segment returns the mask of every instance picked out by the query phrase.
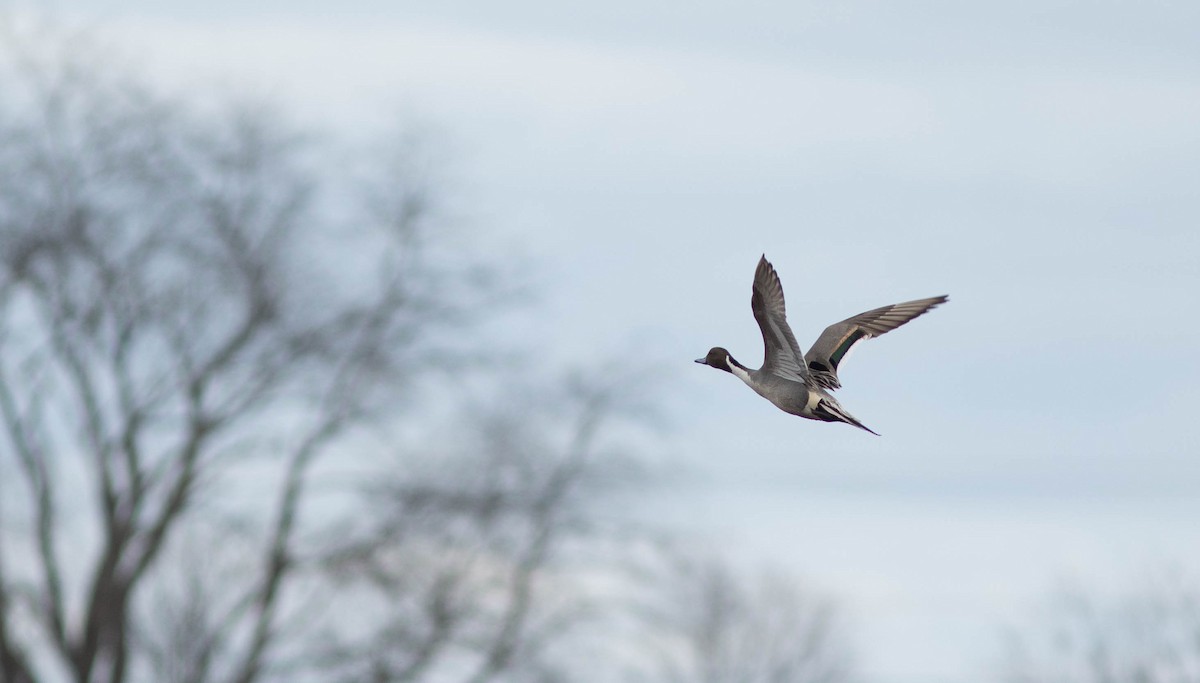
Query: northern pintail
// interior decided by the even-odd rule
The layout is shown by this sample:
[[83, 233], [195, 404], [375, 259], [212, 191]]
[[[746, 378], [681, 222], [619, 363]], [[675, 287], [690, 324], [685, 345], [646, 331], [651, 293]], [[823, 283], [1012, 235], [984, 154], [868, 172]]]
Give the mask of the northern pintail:
[[847, 423], [878, 435], [847, 412], [829, 392], [841, 387], [837, 374], [840, 365], [859, 342], [881, 335], [897, 328], [949, 300], [945, 295], [885, 306], [856, 315], [826, 328], [806, 354], [802, 352], [787, 322], [782, 285], [772, 264], [763, 255], [756, 268], [751, 303], [754, 316], [761, 330], [765, 348], [763, 366], [756, 370], [743, 366], [723, 347], [713, 347], [705, 357], [694, 361], [735, 375], [756, 392], [787, 413], [814, 420]]

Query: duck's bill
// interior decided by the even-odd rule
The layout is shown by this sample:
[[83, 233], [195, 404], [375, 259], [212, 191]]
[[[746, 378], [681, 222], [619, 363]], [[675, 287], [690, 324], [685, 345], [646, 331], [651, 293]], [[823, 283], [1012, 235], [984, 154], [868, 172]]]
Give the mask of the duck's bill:
[[707, 364], [705, 358], [701, 358], [699, 359], [695, 359], [694, 362], [696, 363], [703, 364]]

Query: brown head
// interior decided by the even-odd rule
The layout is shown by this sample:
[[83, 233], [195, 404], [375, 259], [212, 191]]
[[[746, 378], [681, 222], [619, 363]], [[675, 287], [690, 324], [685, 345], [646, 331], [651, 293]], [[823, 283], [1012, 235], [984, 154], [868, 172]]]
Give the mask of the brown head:
[[744, 369], [742, 365], [732, 358], [731, 354], [725, 349], [721, 347], [713, 347], [704, 358], [694, 360], [694, 362], [707, 365], [714, 368], [728, 372], [732, 372], [730, 364], [735, 365]]

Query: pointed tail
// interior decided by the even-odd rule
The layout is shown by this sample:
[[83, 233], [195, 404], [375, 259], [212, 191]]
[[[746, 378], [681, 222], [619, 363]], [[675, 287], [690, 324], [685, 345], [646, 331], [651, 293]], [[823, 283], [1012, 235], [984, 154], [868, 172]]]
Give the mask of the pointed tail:
[[846, 423], [857, 427], [878, 436], [879, 434], [862, 423], [843, 409], [839, 404], [828, 399], [822, 399], [813, 412], [826, 421], [836, 421]]

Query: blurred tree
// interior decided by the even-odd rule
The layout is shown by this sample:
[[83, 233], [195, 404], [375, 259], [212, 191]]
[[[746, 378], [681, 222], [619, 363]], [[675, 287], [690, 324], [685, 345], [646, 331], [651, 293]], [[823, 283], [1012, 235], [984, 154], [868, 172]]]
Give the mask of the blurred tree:
[[[628, 576], [612, 569], [631, 539], [605, 521], [606, 495], [630, 473], [608, 438], [647, 408], [607, 363], [604, 378], [528, 385], [500, 378], [481, 400], [464, 404], [465, 369], [496, 368], [507, 355], [480, 335], [508, 278], [450, 239], [438, 211], [444, 188], [421, 136], [396, 135], [330, 168], [330, 151], [271, 107], [210, 104], [189, 93], [174, 99], [117, 67], [86, 36], [8, 31], [0, 39], [0, 320], [0, 680], [4, 683], [260, 683], [264, 681], [462, 682], [588, 680], [605, 664], [580, 658], [573, 635], [610, 633], [622, 652], [669, 643], [659, 680], [836, 682], [846, 662], [828, 605], [779, 580], [748, 587], [713, 567], [682, 567], [654, 591], [665, 598], [648, 634], [626, 642], [612, 624], [632, 614]], [[411, 443], [386, 469], [368, 469], [369, 485], [318, 497], [316, 470], [331, 462], [368, 463], [381, 444]], [[423, 425], [428, 403], [452, 417]]]
[[1012, 630], [1008, 637], [1003, 679], [1015, 683], [1188, 683], [1200, 680], [1200, 589], [1177, 575], [1152, 576], [1139, 590], [1103, 597], [1075, 588], [1062, 588], [1056, 592], [1029, 626]]
[[643, 643], [654, 646], [648, 671], [639, 679], [657, 683], [837, 683], [852, 680], [852, 659], [844, 628], [834, 604], [825, 597], [801, 589], [795, 580], [779, 574], [764, 574], [750, 581], [719, 561], [675, 554], [659, 584], [660, 588], [645, 612], [650, 629]]
[[[299, 517], [313, 464], [360, 429], [393, 415], [419, 376], [456, 359], [448, 338], [487, 308], [489, 271], [446, 256], [434, 218], [437, 197], [409, 143], [377, 145], [362, 184], [338, 183], [353, 173], [320, 169], [311, 139], [269, 107], [207, 107], [193, 96], [175, 101], [111, 65], [86, 36], [14, 31], [6, 27], [0, 73], [0, 299], [0, 678], [7, 683], [58, 680], [98, 683], [138, 680], [248, 683], [259, 680], [280, 629], [284, 594], [294, 584]], [[219, 595], [190, 594], [190, 602], [175, 606], [187, 654], [165, 653], [173, 669], [164, 674], [142, 641], [160, 632], [143, 611], [147, 591], [172, 543], [189, 544], [196, 536], [181, 536], [192, 510], [234, 512], [247, 534], [238, 540], [213, 533], [216, 544], [240, 545], [237, 571], [227, 571]]]
[[629, 480], [631, 462], [602, 438], [612, 423], [640, 412], [629, 383], [609, 377], [516, 391], [500, 405], [478, 409], [469, 431], [420, 467], [395, 468], [374, 478], [364, 499], [377, 514], [360, 516], [326, 558], [338, 594], [356, 614], [373, 613], [382, 627], [359, 635], [333, 633], [321, 639], [328, 646], [315, 648], [332, 680], [388, 682], [574, 681], [588, 673], [568, 648], [573, 631], [600, 628], [620, 604], [593, 584], [615, 573], [620, 554], [608, 542], [628, 543], [612, 533], [621, 526], [596, 509], [610, 491]]

